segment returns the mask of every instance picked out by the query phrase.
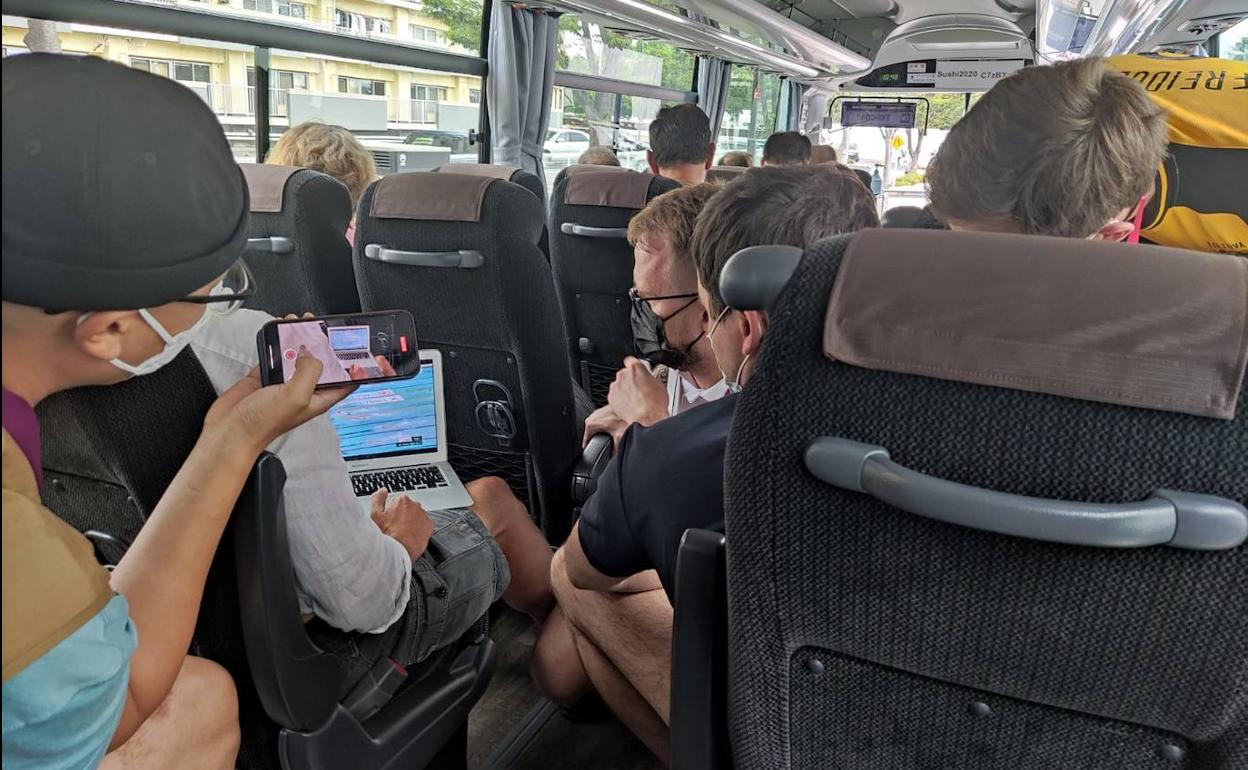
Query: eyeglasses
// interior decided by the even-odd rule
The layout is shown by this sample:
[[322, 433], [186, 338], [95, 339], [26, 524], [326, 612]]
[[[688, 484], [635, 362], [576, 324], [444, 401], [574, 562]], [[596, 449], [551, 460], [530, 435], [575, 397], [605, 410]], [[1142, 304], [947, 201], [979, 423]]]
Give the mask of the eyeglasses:
[[234, 312], [244, 306], [245, 301], [255, 295], [256, 283], [254, 278], [246, 264], [240, 260], [233, 265], [207, 295], [193, 295], [177, 300], [181, 302], [206, 305], [208, 311], [221, 315], [227, 315]]
[[658, 301], [670, 299], [689, 299], [690, 301], [674, 312], [665, 317], [661, 320], [667, 320], [694, 304], [698, 296], [697, 293], [686, 293], [643, 297], [637, 289], [634, 287], [629, 289], [629, 298], [634, 305], [645, 303], [652, 313], [657, 314], [650, 303], [654, 301]]

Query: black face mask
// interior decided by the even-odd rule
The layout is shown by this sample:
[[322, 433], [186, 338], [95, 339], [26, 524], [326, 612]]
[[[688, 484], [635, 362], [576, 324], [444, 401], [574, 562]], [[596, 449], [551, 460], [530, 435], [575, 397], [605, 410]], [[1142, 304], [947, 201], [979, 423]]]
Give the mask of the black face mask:
[[[637, 354], [652, 365], [663, 366], [673, 369], [681, 369], [689, 359], [689, 353], [692, 348], [701, 338], [701, 334], [682, 348], [670, 348], [667, 343], [664, 326], [665, 322], [697, 302], [697, 294], [683, 294], [641, 298], [635, 289], [630, 289], [632, 305], [630, 320]], [[666, 317], [658, 317], [649, 304], [651, 300], [672, 299], [683, 299], [688, 297], [690, 301]]]

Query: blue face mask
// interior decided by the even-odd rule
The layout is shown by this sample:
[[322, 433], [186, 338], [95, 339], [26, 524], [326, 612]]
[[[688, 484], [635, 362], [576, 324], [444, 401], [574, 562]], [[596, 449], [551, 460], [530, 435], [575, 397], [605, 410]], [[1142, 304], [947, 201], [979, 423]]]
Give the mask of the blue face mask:
[[[730, 393], [739, 393], [742, 389], [740, 379], [745, 366], [751, 356], [746, 355], [737, 369], [735, 378], [730, 379], [719, 364], [717, 355], [716, 358], [717, 367], [720, 369], [725, 385]], [[725, 317], [733, 308], [725, 307], [716, 319], [711, 328], [707, 333], [707, 338], [712, 344], [712, 352], [714, 355], [713, 340], [714, 334]]]

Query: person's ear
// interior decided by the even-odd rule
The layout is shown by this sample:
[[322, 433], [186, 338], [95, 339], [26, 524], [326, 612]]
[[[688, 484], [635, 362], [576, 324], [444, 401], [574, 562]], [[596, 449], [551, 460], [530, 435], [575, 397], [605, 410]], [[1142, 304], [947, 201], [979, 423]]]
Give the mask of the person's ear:
[[91, 313], [74, 326], [73, 334], [74, 342], [81, 351], [87, 355], [105, 361], [110, 361], [120, 357], [123, 349], [123, 337], [131, 326], [142, 321], [137, 311], [107, 311]]
[[653, 150], [646, 150], [646, 160], [651, 173], [655, 175], [660, 175], [660, 170], [657, 164]]
[[705, 161], [705, 168], [710, 169], [714, 164], [714, 160], [717, 148], [715, 143], [709, 143]]
[[1091, 237], [1096, 240], [1116, 241], [1120, 242], [1125, 240], [1134, 231], [1134, 226], [1133, 222], [1127, 221], [1112, 221], [1101, 228]]
[[742, 327], [742, 354], [746, 356], [757, 357], [768, 328], [768, 318], [765, 311], [749, 310], [738, 313]]

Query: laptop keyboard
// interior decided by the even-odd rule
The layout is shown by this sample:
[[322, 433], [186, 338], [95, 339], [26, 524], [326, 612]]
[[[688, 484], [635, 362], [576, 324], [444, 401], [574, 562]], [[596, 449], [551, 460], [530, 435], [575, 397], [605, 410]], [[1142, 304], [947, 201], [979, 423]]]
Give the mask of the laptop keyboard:
[[351, 475], [351, 478], [356, 496], [366, 496], [383, 487], [393, 492], [402, 492], [447, 487], [448, 483], [439, 467], [432, 465], [427, 465]]
[[371, 358], [371, 354], [364, 351], [358, 351], [360, 352], [338, 353], [337, 356], [340, 360], [366, 360]]

